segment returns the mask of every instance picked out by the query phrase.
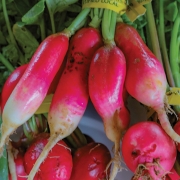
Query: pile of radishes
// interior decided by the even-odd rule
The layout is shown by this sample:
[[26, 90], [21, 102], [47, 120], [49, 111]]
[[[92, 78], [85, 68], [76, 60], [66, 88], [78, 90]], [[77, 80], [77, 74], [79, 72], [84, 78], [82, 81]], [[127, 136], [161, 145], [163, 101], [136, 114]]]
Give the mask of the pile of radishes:
[[[174, 128], [170, 123], [167, 113], [172, 110], [168, 103], [166, 95], [167, 83], [166, 76], [162, 64], [150, 50], [140, 36], [135, 28], [122, 22], [117, 23], [117, 13], [107, 9], [105, 10], [99, 9], [91, 18], [86, 25], [89, 14], [95, 9], [85, 8], [81, 12], [74, 20], [72, 24], [61, 32], [49, 36], [41, 42], [28, 64], [18, 67], [9, 77], [4, 85], [1, 95], [1, 103], [2, 123], [1, 128], [0, 151], [2, 156], [5, 145], [8, 153], [9, 169], [9, 179], [48, 180], [52, 179], [59, 180], [92, 180], [107, 179], [114, 180], [118, 172], [124, 170], [120, 164], [124, 161], [128, 168], [134, 173], [133, 180], [140, 180], [149, 179], [156, 180], [165, 179], [178, 180], [180, 178], [174, 166], [180, 146], [180, 127], [177, 122]], [[70, 144], [68, 144], [68, 137], [72, 138], [87, 107], [90, 100], [103, 121], [105, 134], [114, 144], [112, 158], [107, 147], [100, 143], [92, 141], [75, 148]], [[45, 127], [33, 134], [31, 141], [22, 138], [19, 145], [9, 141], [9, 137], [22, 125], [28, 127], [28, 121], [35, 113], [47, 95], [54, 93], [51, 103], [48, 115], [39, 121], [34, 117], [35, 126], [40, 127]], [[128, 96], [135, 98], [138, 102], [153, 109], [157, 115], [157, 121], [155, 122], [146, 119], [142, 122], [129, 127], [130, 117], [130, 112], [126, 104]], [[48, 126], [39, 125], [47, 119]], [[97, 21], [97, 14], [102, 22]], [[122, 158], [120, 154], [122, 151]]]

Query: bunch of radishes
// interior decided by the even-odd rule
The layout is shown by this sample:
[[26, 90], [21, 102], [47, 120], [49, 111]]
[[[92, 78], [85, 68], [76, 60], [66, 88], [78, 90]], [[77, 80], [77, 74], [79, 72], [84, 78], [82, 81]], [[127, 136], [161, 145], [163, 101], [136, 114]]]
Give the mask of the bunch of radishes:
[[[94, 170], [91, 174], [100, 172], [97, 168], [89, 167], [88, 160], [84, 158], [88, 152], [95, 161], [95, 167], [101, 164], [102, 173], [92, 177], [92, 178], [101, 179], [105, 177], [111, 180], [115, 179], [117, 173], [121, 168], [121, 164], [122, 160], [120, 155], [121, 149], [120, 143], [122, 139], [122, 153], [123, 159], [128, 167], [135, 174], [133, 178], [138, 180], [145, 179], [151, 179], [156, 180], [166, 178], [167, 174], [171, 174], [176, 158], [177, 151], [175, 143], [180, 143], [180, 136], [173, 129], [166, 113], [166, 108], [170, 108], [166, 98], [166, 86], [167, 88], [166, 75], [162, 65], [145, 44], [136, 30], [131, 26], [124, 23], [116, 23], [117, 13], [110, 10], [96, 9], [95, 18], [89, 25], [82, 27], [82, 25], [92, 9], [87, 8], [82, 11], [68, 28], [59, 33], [48, 36], [40, 45], [36, 51], [28, 64], [13, 72], [16, 81], [12, 83], [8, 79], [3, 89], [1, 98], [2, 118], [0, 148], [1, 154], [5, 144], [9, 142], [9, 136], [20, 126], [27, 122], [33, 115], [41, 104], [48, 93], [59, 70], [63, 61], [67, 61], [65, 66], [59, 76], [47, 118], [49, 127], [50, 134], [45, 134], [39, 138], [29, 147], [24, 156], [25, 164], [25, 170], [28, 177], [24, 176], [29, 180], [38, 179], [80, 180], [83, 179], [87, 180], [91, 178], [90, 175], [81, 174], [80, 169], [83, 166]], [[99, 159], [95, 157], [91, 153], [104, 145], [98, 144], [90, 144], [76, 152], [73, 161], [70, 150], [62, 140], [72, 134], [77, 127], [87, 107], [89, 97], [92, 102], [96, 110], [103, 120], [105, 133], [110, 140], [114, 143], [114, 156], [111, 158], [108, 150], [104, 147], [98, 153]], [[128, 129], [130, 118], [129, 112], [125, 104], [127, 97], [127, 93], [141, 103], [156, 110], [160, 124], [153, 122], [146, 121], [135, 125]], [[102, 21], [101, 25], [94, 23], [97, 13]], [[111, 173], [109, 178], [108, 174], [111, 163], [113, 164]], [[13, 180], [15, 178], [13, 168], [10, 168]], [[9, 86], [8, 82], [12, 85], [10, 89], [6, 88]]]

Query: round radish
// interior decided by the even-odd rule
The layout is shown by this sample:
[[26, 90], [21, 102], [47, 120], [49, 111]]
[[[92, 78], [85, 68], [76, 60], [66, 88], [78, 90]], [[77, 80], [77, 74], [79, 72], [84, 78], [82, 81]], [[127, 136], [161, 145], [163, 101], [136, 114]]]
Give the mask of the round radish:
[[93, 142], [88, 144], [87, 145], [80, 148], [76, 151], [73, 157], [73, 168], [70, 180], [94, 180], [105, 179], [109, 176], [110, 170], [109, 168], [106, 172], [106, 168], [109, 163], [111, 159], [111, 156], [109, 151], [107, 147], [101, 143]]
[[[61, 140], [55, 145], [49, 153], [47, 157], [40, 167], [39, 170], [34, 178], [34, 180], [51, 180], [49, 179], [58, 180], [69, 180], [69, 179], [71, 175], [73, 163], [72, 165], [72, 158], [70, 150], [67, 146], [64, 141]], [[27, 150], [24, 157], [24, 163], [27, 174], [29, 174], [32, 168], [42, 151], [44, 147], [47, 143], [48, 142], [49, 134], [47, 133], [41, 133], [36, 139], [30, 146]]]
[[122, 154], [125, 162], [128, 167], [131, 171], [135, 173], [135, 180], [137, 176], [138, 177], [145, 176], [154, 180], [160, 179], [166, 175], [172, 168], [176, 159], [176, 147], [174, 142], [166, 133], [161, 127], [160, 125], [154, 122], [146, 121], [148, 122], [141, 122], [134, 125], [129, 128], [125, 134], [122, 141]]

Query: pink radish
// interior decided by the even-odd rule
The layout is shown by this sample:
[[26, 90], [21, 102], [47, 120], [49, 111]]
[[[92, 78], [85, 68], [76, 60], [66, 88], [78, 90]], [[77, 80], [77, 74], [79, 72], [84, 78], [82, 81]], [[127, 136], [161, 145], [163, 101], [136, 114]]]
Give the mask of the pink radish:
[[67, 52], [69, 43], [69, 38], [76, 29], [82, 23], [89, 13], [90, 9], [83, 9], [80, 13], [75, 19], [69, 27], [62, 32], [54, 34], [49, 36], [40, 44], [29, 63], [29, 64], [23, 75], [14, 89], [11, 94], [5, 105], [3, 112], [2, 117], [3, 122], [1, 127], [2, 135], [0, 142], [0, 154], [2, 154], [3, 147], [5, 143], [9, 141], [9, 137], [15, 130], [29, 119], [35, 112], [41, 104], [45, 97], [47, 93], [51, 83], [59, 69], [64, 58]]
[[[1, 94], [1, 106], [3, 110], [4, 108], [4, 107], [10, 95], [17, 84], [25, 71], [27, 69], [28, 65], [29, 64], [25, 64], [23, 65], [22, 65], [16, 68], [10, 75], [7, 79], [4, 85], [3, 84], [3, 88]], [[57, 86], [58, 82], [63, 70], [65, 65], [65, 61], [64, 60], [60, 68], [54, 78], [48, 90], [47, 94], [49, 94], [54, 93]]]
[[169, 122], [166, 112], [165, 108], [169, 107], [166, 98], [166, 92], [167, 82], [165, 73], [162, 65], [160, 62], [145, 44], [136, 30], [131, 26], [124, 23], [118, 23], [116, 27], [115, 39], [116, 45], [121, 49], [125, 56], [127, 63], [127, 71], [125, 83], [126, 88], [129, 94], [133, 97], [138, 101], [143, 104], [150, 107], [156, 111], [161, 124], [163, 128], [170, 137], [175, 141], [180, 142], [180, 136], [174, 131]]
[[73, 168], [70, 180], [82, 180], [82, 179], [86, 180], [90, 180], [107, 179], [110, 173], [110, 169], [111, 168], [107, 169], [106, 168], [108, 164], [111, 159], [111, 155], [108, 149], [104, 144], [95, 142], [92, 142], [76, 150], [76, 151], [73, 157]]
[[136, 124], [130, 127], [125, 134], [122, 141], [122, 153], [124, 161], [130, 170], [135, 173], [135, 177], [132, 179], [139, 179], [143, 177], [147, 179], [160, 180], [172, 169], [176, 159], [176, 153], [177, 155], [176, 147], [174, 142], [166, 133], [159, 124], [149, 121], [145, 121]]
[[[173, 128], [176, 133], [180, 135], [180, 120], [178, 120], [174, 126]], [[177, 143], [176, 146], [178, 151], [180, 152], [180, 143]]]
[[9, 137], [16, 129], [18, 127], [28, 120], [35, 112], [40, 105], [44, 99], [46, 95], [50, 85], [60, 66], [63, 60], [67, 50], [68, 46], [68, 36], [62, 33], [58, 33], [60, 34], [55, 34], [48, 37], [42, 42], [36, 51], [31, 60], [27, 68], [16, 86], [12, 92], [4, 107], [2, 117], [3, 121], [1, 129], [2, 131], [2, 135], [0, 143], [0, 149], [2, 149], [4, 143], [9, 141]]
[[10, 95], [17, 84], [19, 80], [22, 76], [26, 69], [28, 65], [29, 64], [25, 64], [23, 65], [22, 65], [16, 68], [10, 75], [7, 79], [4, 85], [3, 86], [1, 94], [1, 106], [2, 110], [3, 110], [6, 103]]
[[[73, 164], [72, 159], [71, 152], [69, 148], [62, 139], [61, 141], [60, 141], [56, 144], [48, 154], [47, 158], [45, 160], [41, 165], [39, 170], [36, 174], [36, 176], [32, 179], [35, 180], [69, 180], [71, 175]], [[25, 153], [24, 160], [24, 164], [27, 175], [30, 172], [34, 164], [43, 150], [43, 149], [48, 142], [49, 134], [47, 133], [42, 133], [37, 137], [29, 147]]]
[[48, 152], [53, 148], [59, 140], [64, 138], [71, 134], [75, 130], [79, 123], [86, 109], [89, 98], [88, 87], [88, 76], [89, 68], [92, 57], [95, 52], [102, 44], [102, 39], [100, 34], [98, 30], [94, 28], [88, 27], [90, 28], [83, 28], [78, 31], [71, 39], [69, 48], [67, 56], [67, 63], [63, 73], [58, 84], [56, 91], [53, 97], [52, 101], [48, 115], [48, 120], [50, 131], [50, 138], [36, 162], [32, 170], [29, 175], [28, 180], [32, 179], [38, 170], [39, 166], [44, 160], [47, 156]]
[[[114, 167], [110, 176], [110, 180], [114, 179], [120, 167], [120, 142], [123, 134], [128, 127], [130, 118], [129, 113], [124, 104], [123, 98], [125, 98], [125, 94], [124, 83], [126, 72], [126, 63], [125, 58], [122, 52], [115, 44], [113, 38], [108, 41], [106, 39], [105, 45], [97, 50], [95, 54], [91, 63], [89, 75], [89, 92], [91, 100], [96, 110], [103, 120], [105, 132], [108, 138], [115, 144], [114, 151], [114, 158], [113, 156]], [[102, 24], [108, 24], [107, 20], [108, 18], [108, 11], [105, 10]], [[103, 31], [104, 33], [105, 29], [110, 27], [104, 27]], [[105, 38], [108, 37], [108, 32]]]
[[180, 180], [180, 176], [173, 167], [172, 169], [167, 175], [165, 180]]

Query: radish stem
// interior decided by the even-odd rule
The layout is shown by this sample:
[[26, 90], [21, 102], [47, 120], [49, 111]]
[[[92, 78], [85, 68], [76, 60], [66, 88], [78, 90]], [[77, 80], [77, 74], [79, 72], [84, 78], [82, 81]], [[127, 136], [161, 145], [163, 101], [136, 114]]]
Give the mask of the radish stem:
[[105, 8], [103, 17], [102, 22], [102, 33], [105, 44], [115, 44], [114, 41], [115, 27], [117, 15], [117, 13], [113, 11], [106, 9]]
[[163, 58], [164, 70], [165, 68], [167, 78], [168, 80], [169, 85], [172, 87], [176, 86], [175, 85], [174, 79], [173, 78], [172, 73], [169, 62], [169, 58], [168, 56], [166, 43], [165, 38], [164, 21], [164, 0], [160, 0], [159, 3], [159, 24], [157, 30], [158, 28], [158, 33], [160, 45]]
[[69, 27], [65, 29], [65, 33], [67, 29], [68, 34], [69, 32], [71, 36], [72, 35], [81, 27], [83, 22], [86, 22], [83, 20], [86, 20], [86, 18], [88, 15], [90, 11], [90, 8], [86, 8], [82, 10], [74, 20]]
[[99, 8], [101, 9], [97, 8], [92, 8], [91, 11], [91, 17], [92, 19], [90, 23], [89, 22], [89, 26], [96, 28], [99, 28], [102, 18], [103, 13], [103, 9]]
[[149, 3], [147, 5], [146, 3], [146, 7], [147, 11], [146, 13], [147, 21], [147, 25], [149, 29], [149, 33], [151, 40], [152, 47], [152, 51], [156, 56], [161, 63], [163, 64], [161, 55], [161, 51], [160, 50], [158, 37], [156, 28], [153, 12], [152, 5], [153, 4]]
[[180, 24], [180, 11], [179, 9], [178, 14], [176, 18], [171, 32], [170, 49], [170, 65], [172, 70], [173, 76], [175, 83], [176, 86], [179, 87], [180, 87], [180, 80], [179, 76], [180, 78], [179, 67], [179, 45], [178, 47], [179, 43], [178, 40]]
[[8, 60], [0, 53], [0, 60], [10, 72], [13, 72], [14, 70], [14, 68]]
[[17, 49], [19, 53], [20, 62], [23, 64], [24, 62], [24, 58], [17, 44], [12, 31], [8, 15], [6, 5], [6, 0], [2, 0], [2, 7], [5, 20], [8, 31], [12, 45], [13, 43]]

